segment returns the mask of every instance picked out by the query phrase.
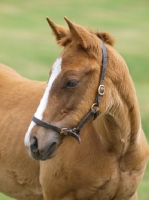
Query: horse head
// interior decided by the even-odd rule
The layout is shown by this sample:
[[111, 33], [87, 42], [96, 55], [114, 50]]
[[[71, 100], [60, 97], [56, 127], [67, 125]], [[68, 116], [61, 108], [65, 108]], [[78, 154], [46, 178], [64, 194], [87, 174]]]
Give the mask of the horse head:
[[107, 108], [103, 97], [102, 101], [99, 106], [96, 100], [97, 95], [103, 90], [102, 85], [99, 90], [100, 79], [102, 71], [103, 54], [102, 45], [104, 43], [111, 45], [113, 44], [113, 39], [106, 33], [94, 32], [83, 27], [73, 23], [65, 17], [68, 27], [67, 28], [56, 24], [47, 18], [49, 24], [56, 38], [57, 43], [64, 48], [62, 52], [57, 59], [50, 71], [49, 79], [42, 99], [41, 100], [36, 112], [25, 136], [25, 144], [29, 149], [32, 157], [41, 161], [54, 156], [59, 145], [65, 141], [63, 140], [69, 139], [71, 135], [77, 139], [80, 143], [80, 138], [78, 135], [81, 130], [76, 131], [75, 129], [85, 116], [91, 111], [95, 112], [86, 122], [90, 121], [94, 118], [98, 111], [105, 112]]

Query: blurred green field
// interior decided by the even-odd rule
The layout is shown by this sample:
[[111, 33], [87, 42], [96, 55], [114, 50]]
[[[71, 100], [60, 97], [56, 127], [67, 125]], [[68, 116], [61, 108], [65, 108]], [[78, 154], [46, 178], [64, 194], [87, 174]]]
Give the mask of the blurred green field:
[[[92, 28], [96, 30], [106, 31], [112, 34], [116, 39], [115, 49], [123, 56], [126, 61], [135, 84], [141, 112], [143, 128], [149, 141], [149, 125], [148, 121], [149, 117], [149, 42], [149, 0], [127, 0], [123, 1], [117, 0], [94, 0], [90, 1], [84, 0], [77, 0], [73, 1], [67, 0], [59, 1], [61, 0], [39, 1], [41, 0], [32, 1], [28, 0], [24, 1], [14, 0], [6, 0], [4, 1], [0, 1], [0, 62], [10, 66], [15, 69], [21, 74], [31, 79], [47, 80], [50, 67], [57, 57], [61, 50], [56, 44], [49, 27], [45, 19], [48, 16], [57, 23], [63, 25], [67, 25], [62, 17], [66, 16], [76, 23]], [[141, 200], [149, 200], [149, 164], [138, 190], [139, 198]], [[1, 194], [0, 195], [0, 200], [9, 200], [11, 199]]]

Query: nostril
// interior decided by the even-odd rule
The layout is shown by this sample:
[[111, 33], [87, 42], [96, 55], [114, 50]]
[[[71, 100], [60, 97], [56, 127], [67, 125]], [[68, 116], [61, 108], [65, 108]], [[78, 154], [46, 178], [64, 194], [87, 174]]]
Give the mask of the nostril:
[[33, 137], [31, 141], [31, 143], [30, 147], [32, 152], [35, 153], [38, 151], [38, 141], [36, 137]]

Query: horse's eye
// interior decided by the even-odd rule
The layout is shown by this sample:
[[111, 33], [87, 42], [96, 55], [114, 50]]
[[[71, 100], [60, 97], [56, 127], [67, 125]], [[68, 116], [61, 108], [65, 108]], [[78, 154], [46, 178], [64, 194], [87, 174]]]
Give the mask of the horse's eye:
[[66, 83], [66, 87], [71, 88], [76, 87], [79, 83], [79, 81], [77, 80], [71, 80]]

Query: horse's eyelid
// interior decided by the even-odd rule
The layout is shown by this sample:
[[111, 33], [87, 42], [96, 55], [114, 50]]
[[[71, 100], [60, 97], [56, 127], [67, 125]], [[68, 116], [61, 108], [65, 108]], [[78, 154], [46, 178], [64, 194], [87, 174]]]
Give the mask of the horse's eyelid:
[[[71, 88], [72, 86], [72, 88], [78, 85], [80, 81], [78, 80], [70, 80], [66, 83], [65, 87]], [[70, 84], [70, 85], [69, 86], [69, 84]], [[71, 84], [72, 84], [72, 85], [71, 86]], [[73, 84], [74, 84], [74, 85], [73, 86]]]

